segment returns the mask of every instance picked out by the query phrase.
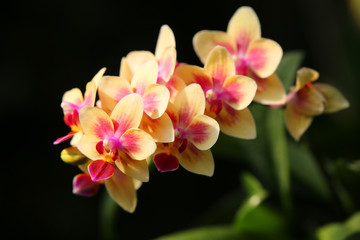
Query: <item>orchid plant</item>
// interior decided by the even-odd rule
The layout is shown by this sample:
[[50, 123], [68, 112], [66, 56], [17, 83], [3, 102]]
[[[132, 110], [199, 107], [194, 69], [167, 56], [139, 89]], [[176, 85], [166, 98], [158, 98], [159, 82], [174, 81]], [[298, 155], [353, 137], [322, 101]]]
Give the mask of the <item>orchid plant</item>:
[[86, 86], [84, 97], [77, 87], [64, 93], [61, 105], [64, 115], [64, 121], [71, 129], [70, 133], [55, 140], [53, 144], [59, 144], [71, 138], [70, 146], [61, 152], [61, 158], [64, 162], [79, 166], [82, 172], [73, 178], [73, 194], [88, 196], [95, 195], [100, 186], [104, 185], [111, 198], [127, 212], [134, 212], [137, 202], [137, 190], [143, 183], [150, 180], [149, 165], [154, 164], [159, 172], [168, 172], [177, 170], [180, 165], [190, 172], [211, 177], [214, 173], [215, 163], [211, 149], [218, 140], [220, 132], [233, 138], [246, 139], [255, 139], [257, 134], [255, 121], [253, 115], [248, 107], [254, 102], [262, 105], [273, 111], [277, 108], [284, 112], [286, 129], [297, 142], [309, 127], [314, 117], [324, 113], [332, 113], [349, 107], [349, 103], [339, 90], [325, 83], [313, 84], [319, 77], [319, 73], [312, 69], [304, 67], [297, 71], [296, 83], [287, 95], [281, 77], [275, 72], [283, 56], [283, 51], [280, 45], [275, 41], [261, 36], [260, 22], [254, 10], [250, 7], [240, 7], [230, 19], [226, 32], [215, 30], [203, 30], [195, 34], [193, 41], [193, 47], [203, 66], [199, 66], [178, 62], [174, 33], [167, 24], [161, 27], [154, 53], [147, 51], [133, 51], [122, 58], [119, 76], [105, 75], [106, 68], [102, 68]]

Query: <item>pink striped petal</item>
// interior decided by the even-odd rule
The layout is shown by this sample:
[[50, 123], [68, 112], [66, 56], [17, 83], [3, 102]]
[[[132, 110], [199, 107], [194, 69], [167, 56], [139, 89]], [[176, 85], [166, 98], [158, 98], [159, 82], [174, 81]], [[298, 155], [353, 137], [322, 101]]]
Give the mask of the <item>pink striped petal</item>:
[[176, 63], [176, 50], [174, 47], [170, 47], [165, 49], [158, 60], [158, 67], [159, 65], [158, 72], [158, 78], [162, 79], [163, 81], [167, 82], [171, 79], [170, 78], [174, 71]]
[[292, 105], [293, 108], [300, 113], [301, 113], [308, 116], [312, 116], [319, 115], [323, 113], [325, 109], [326, 100], [324, 96], [311, 84], [307, 85], [306, 85], [298, 91], [297, 91], [295, 96], [288, 104], [288, 105]]
[[237, 53], [237, 48], [234, 40], [231, 36], [224, 32], [220, 31], [214, 31], [202, 30], [194, 35], [193, 40], [193, 46], [196, 53], [202, 63], [205, 63], [209, 53], [216, 46], [222, 46], [224, 47], [233, 55]]
[[157, 83], [163, 85], [167, 87], [170, 93], [170, 97], [169, 101], [173, 103], [177, 95], [182, 89], [186, 87], [186, 85], [184, 81], [179, 77], [174, 75], [173, 74], [168, 82], [166, 82], [164, 81], [158, 78], [158, 79]]
[[252, 101], [255, 95], [257, 89], [257, 85], [255, 81], [249, 77], [236, 75], [227, 78], [223, 86], [223, 90], [221, 94], [221, 99], [226, 103], [236, 110], [241, 110], [247, 107]]
[[90, 163], [88, 167], [88, 171], [91, 177], [92, 181], [96, 182], [97, 181], [104, 180], [110, 178], [114, 173], [114, 166], [108, 162], [103, 160], [96, 160], [91, 163]]
[[84, 100], [82, 104], [81, 103], [81, 107], [88, 106], [94, 106], [95, 102], [97, 87], [96, 83], [93, 81], [89, 81], [86, 86], [86, 90], [84, 94]]
[[149, 86], [148, 86], [143, 96], [144, 112], [149, 116], [154, 119], [159, 118], [165, 111], [170, 97], [170, 93], [166, 86], [158, 84], [153, 84]]
[[195, 116], [199, 115], [204, 113], [205, 107], [205, 97], [203, 92], [199, 84], [194, 83], [187, 86], [180, 92], [175, 100], [174, 105], [178, 113], [178, 123], [181, 128], [186, 128], [190, 123]]
[[99, 141], [107, 138], [112, 136], [114, 133], [114, 129], [112, 121], [106, 113], [102, 110], [98, 108], [92, 107], [85, 107], [80, 110], [79, 115], [80, 124], [81, 124], [84, 134], [95, 139]]
[[212, 77], [209, 72], [204, 69], [194, 65], [183, 64], [176, 69], [174, 75], [179, 77], [188, 85], [192, 83], [196, 83], [200, 85], [205, 93], [208, 90], [213, 88], [213, 81]]
[[129, 83], [125, 78], [113, 76], [104, 76], [101, 80], [100, 82], [98, 91], [102, 109], [110, 115], [112, 111], [118, 102], [124, 97], [132, 93], [132, 91]]
[[52, 143], [55, 145], [56, 145], [73, 137], [76, 133], [77, 132], [73, 132], [73, 131], [64, 136], [57, 139]]
[[227, 32], [235, 41], [237, 45], [238, 51], [240, 55], [244, 55], [250, 43], [251, 42], [261, 37], [261, 33], [260, 24], [259, 20], [254, 10], [251, 7], [245, 6], [239, 8], [234, 14], [228, 23]]
[[164, 113], [160, 118], [154, 119], [151, 118], [146, 114], [143, 115], [143, 118], [139, 127], [152, 136], [153, 140], [157, 142], [161, 142], [166, 143], [174, 141], [174, 130], [172, 122], [170, 118], [167, 113]]
[[210, 117], [203, 115], [197, 115], [192, 121], [186, 130], [186, 135], [187, 137], [195, 146], [197, 148], [200, 150], [206, 150], [210, 148], [214, 145], [218, 138], [220, 129], [219, 125], [216, 120]]
[[213, 175], [214, 171], [214, 160], [211, 151], [209, 150], [202, 151], [196, 148], [193, 144], [189, 144], [185, 151], [180, 154], [179, 157], [179, 162], [182, 167], [189, 171], [193, 173], [199, 174], [211, 177]]
[[148, 86], [156, 83], [158, 75], [158, 64], [156, 60], [154, 59], [155, 60], [150, 60], [142, 64], [137, 70], [134, 74], [134, 75], [131, 81], [131, 86], [134, 92], [135, 92], [142, 96]]
[[236, 110], [224, 103], [224, 106], [216, 118], [220, 126], [220, 130], [224, 133], [230, 136], [243, 139], [254, 139], [256, 136], [256, 129], [255, 122], [253, 118], [251, 113], [248, 108], [241, 110]]
[[137, 200], [136, 192], [134, 184], [134, 179], [121, 172], [119, 169], [115, 168], [115, 170], [113, 176], [105, 181], [105, 186], [109, 194], [114, 201], [126, 211], [131, 213], [134, 212], [135, 208], [136, 208]]
[[90, 197], [96, 194], [99, 188], [99, 183], [95, 182], [93, 182], [89, 174], [83, 173], [84, 174], [79, 174], [74, 177], [73, 180], [73, 191], [72, 189], [73, 194], [79, 195], [82, 196]]
[[235, 64], [233, 58], [226, 48], [225, 48], [221, 46], [216, 46], [209, 54], [206, 61], [204, 68], [209, 72], [212, 77], [214, 86], [218, 86], [220, 88], [223, 84], [225, 80], [227, 77], [235, 75]]
[[81, 90], [78, 88], [74, 88], [65, 92], [62, 98], [61, 108], [63, 109], [64, 115], [65, 115], [70, 112], [73, 112], [74, 109], [78, 109], [78, 105], [79, 106], [82, 104], [83, 100], [83, 96]]
[[140, 129], [129, 129], [121, 136], [120, 141], [124, 151], [132, 158], [136, 160], [141, 160], [145, 159], [151, 155], [152, 154], [153, 154], [156, 149], [156, 145], [152, 137], [144, 131]]
[[179, 166], [179, 162], [177, 158], [171, 154], [169, 153], [159, 153], [154, 156], [153, 160], [159, 172], [165, 172], [177, 170]]
[[148, 165], [146, 161], [147, 160], [135, 160], [131, 158], [126, 154], [121, 154], [120, 157], [115, 163], [119, 170], [125, 174], [138, 180], [142, 182], [148, 182], [149, 180], [149, 172]]
[[260, 38], [250, 43], [248, 49], [246, 53], [246, 62], [250, 69], [257, 75], [262, 78], [268, 77], [274, 73], [280, 62], [283, 53], [282, 49], [278, 43], [270, 39]]
[[132, 93], [122, 98], [117, 104], [113, 110], [110, 116], [114, 123], [115, 131], [115, 136], [119, 138], [126, 131], [131, 128], [137, 128], [139, 125], [142, 118], [143, 112], [143, 105], [142, 98], [138, 94]]
[[160, 59], [162, 54], [167, 48], [171, 47], [176, 48], [175, 37], [172, 30], [171, 29], [168, 25], [162, 25], [160, 29], [159, 35], [157, 41], [155, 52], [155, 55], [157, 59]]

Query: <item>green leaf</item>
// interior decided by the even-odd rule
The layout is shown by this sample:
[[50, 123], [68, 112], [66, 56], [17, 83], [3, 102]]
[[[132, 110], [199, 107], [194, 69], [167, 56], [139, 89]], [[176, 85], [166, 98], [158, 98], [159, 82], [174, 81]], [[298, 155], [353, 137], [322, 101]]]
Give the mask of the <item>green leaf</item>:
[[244, 188], [247, 193], [247, 197], [246, 199], [240, 207], [235, 217], [234, 226], [241, 225], [241, 224], [248, 214], [260, 205], [267, 196], [267, 191], [263, 189], [263, 188], [260, 183], [254, 176], [249, 173], [244, 173], [242, 176], [242, 180]]
[[282, 81], [285, 89], [287, 91], [289, 90], [290, 86], [295, 84], [296, 73], [297, 71], [300, 67], [305, 55], [303, 51], [298, 50], [294, 51], [285, 52], [281, 61], [276, 71], [279, 77]]
[[272, 208], [264, 204], [262, 204], [256, 208], [246, 216], [243, 221], [237, 223], [236, 228], [239, 232], [248, 234], [255, 233], [260, 236], [261, 235], [258, 239], [288, 239], [285, 237], [286, 229], [286, 222], [283, 216], [276, 211]]
[[309, 189], [315, 194], [326, 200], [330, 200], [330, 190], [324, 175], [321, 171], [319, 166], [315, 158], [312, 154], [308, 148], [303, 145], [298, 144], [292, 141], [288, 146], [289, 151], [290, 165], [291, 173], [293, 173], [294, 177], [298, 179], [303, 185]]
[[334, 240], [345, 239], [357, 233], [360, 233], [360, 212], [357, 212], [349, 219], [344, 223], [331, 223], [324, 226], [319, 229], [316, 233], [317, 238], [320, 240]]
[[212, 240], [225, 240], [242, 239], [246, 239], [240, 237], [239, 233], [234, 230], [231, 226], [207, 226], [209, 227], [204, 227], [196, 228], [179, 232], [157, 238], [157, 240], [197, 240], [201, 239]]
[[280, 195], [284, 209], [290, 212], [291, 208], [290, 183], [290, 176], [289, 159], [287, 145], [283, 110], [278, 108], [268, 109], [267, 120], [267, 130], [270, 150], [277, 178]]

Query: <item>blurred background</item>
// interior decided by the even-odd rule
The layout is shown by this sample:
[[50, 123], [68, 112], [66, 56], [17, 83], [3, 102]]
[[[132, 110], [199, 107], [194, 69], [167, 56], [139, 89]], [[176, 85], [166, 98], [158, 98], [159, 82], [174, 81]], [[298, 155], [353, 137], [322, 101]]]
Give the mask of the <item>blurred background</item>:
[[[302, 50], [305, 54], [303, 65], [320, 71], [320, 81], [335, 85], [349, 100], [351, 108], [338, 113], [317, 117], [302, 139], [319, 161], [320, 169], [328, 179], [327, 170], [322, 168], [324, 162], [341, 160], [346, 163], [360, 159], [359, 140], [360, 104], [360, 12], [359, 1], [318, 0], [228, 1], [193, 3], [178, 1], [162, 4], [152, 1], [110, 1], [90, 0], [86, 1], [11, 1], [3, 7], [1, 17], [3, 46], [1, 51], [2, 113], [2, 133], [3, 141], [2, 180], [1, 206], [4, 223], [2, 234], [10, 239], [22, 239], [26, 237], [46, 237], [50, 239], [102, 239], [101, 234], [104, 223], [103, 214], [104, 188], [92, 199], [72, 195], [72, 178], [79, 172], [78, 168], [62, 163], [59, 152], [69, 144], [52, 145], [53, 140], [68, 133], [60, 106], [63, 92], [78, 86], [83, 92], [86, 84], [100, 68], [107, 67], [106, 75], [118, 75], [121, 57], [133, 50], [147, 50], [154, 51], [159, 30], [162, 24], [168, 24], [172, 29], [176, 38], [178, 61], [202, 66], [192, 49], [192, 38], [195, 33], [204, 29], [225, 31], [229, 20], [238, 7], [247, 5], [253, 7], [261, 22], [262, 36], [277, 41], [285, 51]], [[152, 173], [150, 182], [142, 185], [138, 192], [138, 205], [134, 214], [125, 213], [119, 208], [115, 208], [114, 222], [118, 239], [150, 239], [197, 225], [204, 213], [225, 195], [241, 186], [239, 182], [239, 174], [245, 171], [252, 172], [256, 177], [258, 173], [241, 154], [237, 159], [231, 159], [214, 150], [216, 169], [213, 177], [209, 178], [192, 174], [182, 169], [171, 173]], [[346, 220], [359, 207], [358, 203], [347, 211], [340, 207], [340, 200], [331, 201], [330, 207], [315, 211], [322, 204], [310, 198], [296, 197], [311, 195], [294, 181], [292, 187], [293, 205], [306, 208], [304, 212], [313, 212], [318, 218], [306, 214], [299, 229], [290, 229], [288, 234], [303, 239], [318, 227], [329, 222]], [[271, 193], [268, 201], [275, 206], [280, 206], [275, 187], [271, 182], [262, 181], [263, 186]], [[359, 181], [347, 185], [358, 192]], [[357, 194], [352, 200], [359, 200]], [[258, 124], [264, 119], [256, 119]]]

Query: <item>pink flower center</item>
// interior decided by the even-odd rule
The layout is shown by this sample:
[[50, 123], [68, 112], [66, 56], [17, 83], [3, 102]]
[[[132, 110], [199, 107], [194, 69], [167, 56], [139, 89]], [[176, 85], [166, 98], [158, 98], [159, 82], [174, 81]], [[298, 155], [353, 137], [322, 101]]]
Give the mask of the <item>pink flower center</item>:
[[117, 160], [118, 158], [118, 151], [121, 147], [121, 143], [118, 138], [112, 137], [98, 142], [96, 145], [96, 149], [100, 155], [105, 155], [105, 159], [110, 159], [113, 161]]
[[216, 115], [221, 111], [222, 107], [222, 103], [221, 96], [220, 98], [221, 93], [216, 91], [217, 90], [209, 89], [206, 93], [206, 99], [210, 106], [210, 109], [208, 109]]

